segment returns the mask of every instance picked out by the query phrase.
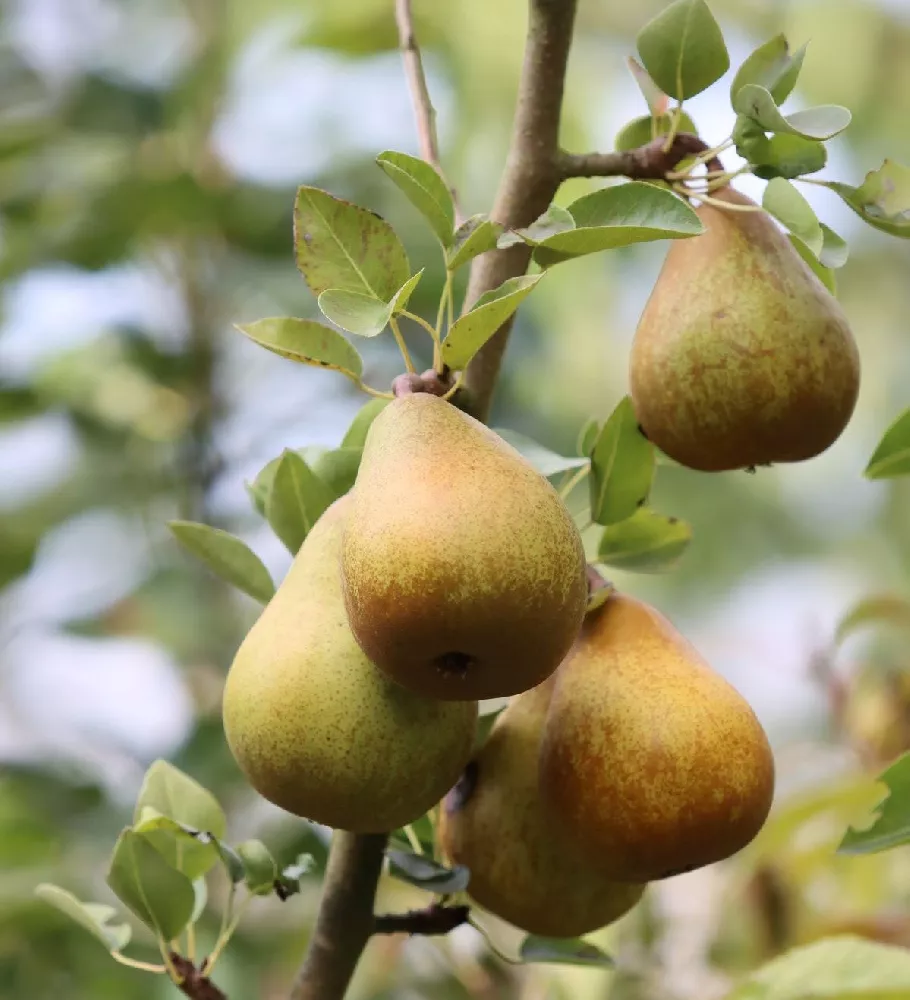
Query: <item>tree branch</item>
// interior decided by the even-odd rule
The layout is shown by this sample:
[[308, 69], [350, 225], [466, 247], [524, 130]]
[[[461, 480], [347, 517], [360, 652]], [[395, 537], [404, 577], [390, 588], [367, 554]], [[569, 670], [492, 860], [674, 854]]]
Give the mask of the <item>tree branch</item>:
[[[578, 0], [529, 0], [529, 17], [526, 46], [509, 149], [491, 217], [509, 229], [527, 226], [546, 210], [562, 181], [558, 139], [564, 84]], [[459, 404], [479, 419], [486, 421], [511, 325], [510, 320], [488, 341], [471, 362], [465, 374], [465, 393]], [[524, 273], [530, 261], [530, 247], [517, 245], [505, 250], [491, 251], [476, 258], [472, 267], [464, 304], [465, 312], [484, 293], [497, 287], [504, 281]]]
[[[666, 137], [660, 136], [645, 145], [630, 150], [606, 153], [570, 154], [562, 151], [558, 155], [558, 167], [561, 179], [601, 176], [624, 176], [639, 180], [662, 179], [682, 160], [689, 156], [706, 152], [710, 147], [700, 137], [687, 133], [680, 133], [675, 136], [670, 146], [666, 149]], [[709, 171], [723, 171], [723, 165], [718, 157], [713, 157], [706, 163]]]
[[173, 951], [169, 956], [171, 963], [181, 978], [181, 982], [176, 986], [180, 991], [193, 1000], [227, 1000], [226, 995], [201, 971], [197, 969], [191, 961]]
[[443, 935], [468, 921], [471, 909], [467, 906], [447, 906], [435, 903], [422, 910], [415, 910], [400, 914], [384, 914], [375, 916], [373, 934], [385, 934], [406, 933], [412, 935]]
[[359, 959], [374, 928], [373, 908], [377, 884], [381, 871], [387, 834], [357, 835], [343, 831], [334, 831], [316, 924], [305, 958], [290, 995], [290, 1000], [343, 1000]]
[[414, 110], [421, 157], [441, 172], [436, 125], [436, 115], [428, 89], [420, 51], [414, 30], [411, 4], [411, 0], [395, 0], [395, 12], [400, 46]]

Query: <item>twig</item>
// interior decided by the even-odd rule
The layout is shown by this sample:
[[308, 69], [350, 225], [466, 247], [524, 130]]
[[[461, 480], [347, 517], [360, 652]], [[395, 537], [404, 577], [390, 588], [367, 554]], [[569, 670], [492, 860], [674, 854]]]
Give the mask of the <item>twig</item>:
[[[709, 145], [696, 136], [688, 133], [680, 133], [675, 136], [669, 148], [665, 148], [665, 137], [660, 136], [643, 146], [630, 150], [608, 153], [571, 154], [560, 153], [558, 163], [562, 178], [602, 176], [624, 176], [635, 179], [674, 179], [673, 168], [682, 160], [691, 155], [710, 151]], [[723, 166], [715, 154], [707, 159], [709, 170], [723, 171]]]
[[306, 956], [290, 995], [290, 1000], [343, 1000], [358, 961], [374, 928], [373, 908], [377, 884], [381, 872], [387, 836], [383, 834], [358, 835], [337, 830], [333, 836], [318, 915]]
[[204, 973], [197, 969], [190, 960], [172, 951], [169, 957], [172, 965], [182, 981], [175, 984], [182, 993], [194, 1000], [227, 1000], [226, 996]]
[[468, 921], [470, 916], [470, 908], [464, 905], [454, 906], [446, 906], [434, 903], [422, 910], [409, 911], [402, 914], [384, 914], [375, 916], [373, 934], [385, 934], [406, 933], [412, 935], [443, 935]]

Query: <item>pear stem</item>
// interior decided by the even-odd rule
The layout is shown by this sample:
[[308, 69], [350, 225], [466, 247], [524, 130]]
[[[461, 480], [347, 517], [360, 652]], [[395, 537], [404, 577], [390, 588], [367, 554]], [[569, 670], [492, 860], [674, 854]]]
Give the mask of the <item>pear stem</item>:
[[290, 995], [290, 1000], [343, 1000], [360, 957], [374, 929], [373, 908], [378, 881], [382, 868], [387, 834], [360, 835], [335, 830], [331, 845], [319, 911], [305, 958]]

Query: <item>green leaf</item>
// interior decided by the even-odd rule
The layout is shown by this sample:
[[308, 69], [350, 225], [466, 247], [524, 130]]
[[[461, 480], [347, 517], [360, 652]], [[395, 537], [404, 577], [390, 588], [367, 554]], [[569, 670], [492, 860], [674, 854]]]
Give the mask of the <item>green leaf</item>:
[[820, 255], [823, 244], [823, 234], [818, 220], [812, 207], [790, 181], [782, 178], [774, 178], [769, 182], [764, 191], [762, 203], [763, 208], [782, 223], [792, 233], [800, 238], [816, 256]]
[[367, 434], [373, 421], [388, 404], [389, 400], [383, 399], [372, 399], [361, 407], [351, 424], [342, 441], [342, 448], [362, 449], [366, 441]]
[[864, 472], [865, 478], [876, 479], [890, 478], [910, 474], [910, 408], [897, 418], [886, 431], [871, 458]]
[[470, 874], [467, 868], [461, 865], [457, 865], [450, 869], [437, 863], [427, 856], [418, 855], [395, 849], [389, 849], [386, 853], [390, 863], [390, 873], [399, 880], [436, 894], [452, 894], [464, 891], [468, 885]]
[[121, 834], [115, 846], [107, 877], [108, 884], [121, 901], [147, 926], [155, 931], [160, 939], [167, 942], [177, 937], [188, 924], [195, 906], [195, 897], [192, 883], [186, 876], [172, 868], [155, 848], [142, 836], [126, 828]]
[[358, 352], [340, 333], [316, 321], [285, 317], [273, 317], [242, 325], [237, 325], [237, 329], [262, 347], [289, 360], [338, 371], [359, 384], [363, 369], [363, 362]]
[[[637, 118], [627, 123], [616, 136], [614, 143], [616, 150], [621, 151], [634, 149], [647, 144], [655, 137], [668, 134], [674, 117], [669, 114], [663, 114], [654, 119], [650, 115]], [[679, 132], [697, 134], [697, 128], [689, 115], [682, 111], [680, 117]]]
[[885, 160], [881, 168], [868, 173], [862, 185], [857, 188], [838, 182], [830, 181], [820, 182], [839, 195], [852, 210], [871, 226], [897, 237], [910, 238], [910, 169], [891, 160]]
[[822, 250], [819, 256], [820, 261], [828, 268], [841, 268], [846, 262], [849, 255], [849, 249], [846, 241], [825, 224], [821, 223], [823, 242]]
[[877, 808], [874, 823], [865, 830], [848, 829], [838, 849], [838, 853], [855, 855], [877, 853], [910, 843], [910, 753], [906, 753], [879, 776], [878, 781], [887, 785], [887, 795]]
[[302, 456], [313, 472], [329, 489], [333, 498], [337, 498], [348, 492], [354, 486], [363, 450], [359, 448], [349, 448], [327, 449], [313, 446], [302, 449]]
[[551, 204], [545, 213], [540, 216], [529, 226], [506, 232], [498, 241], [497, 246], [502, 249], [523, 242], [534, 244], [540, 242], [549, 236], [575, 229], [575, 221], [567, 209], [555, 204]]
[[481, 296], [469, 312], [458, 318], [452, 326], [442, 344], [442, 362], [455, 371], [462, 371], [471, 359], [483, 345], [513, 314], [523, 300], [527, 297], [542, 278], [542, 274], [521, 276], [506, 280], [497, 288]]
[[606, 953], [596, 946], [582, 939], [550, 938], [529, 934], [522, 942], [519, 949], [519, 956], [522, 961], [528, 963], [551, 963], [604, 968], [612, 968], [615, 964], [614, 960]]
[[444, 248], [449, 248], [452, 244], [455, 219], [455, 210], [452, 196], [445, 182], [433, 166], [421, 159], [399, 152], [385, 151], [376, 158], [376, 162], [426, 219]]
[[223, 809], [213, 794], [194, 779], [164, 759], [158, 759], [147, 769], [137, 799], [134, 811], [134, 821], [140, 821], [144, 810], [149, 808], [194, 830], [207, 832], [220, 839], [226, 835], [226, 819]]
[[835, 935], [788, 951], [752, 972], [725, 1000], [905, 1000], [910, 993], [910, 951], [904, 948], [885, 944], [852, 935]]
[[210, 870], [220, 859], [216, 838], [161, 814], [154, 807], [144, 806], [139, 820], [132, 825], [133, 832], [142, 835], [165, 859], [170, 866], [186, 875], [191, 880], [195, 880]]
[[797, 235], [788, 234], [790, 241], [802, 259], [831, 293], [836, 296], [836, 279], [832, 270], [824, 265], [808, 246]]
[[217, 575], [264, 605], [270, 600], [275, 590], [273, 582], [268, 571], [257, 555], [241, 540], [228, 532], [200, 523], [185, 521], [169, 521], [168, 526], [177, 539], [185, 548], [204, 562]]
[[577, 453], [582, 456], [589, 457], [593, 449], [601, 430], [602, 426], [601, 422], [593, 418], [588, 420], [579, 433], [576, 446]]
[[862, 627], [872, 624], [879, 624], [883, 623], [910, 627], [910, 600], [893, 595], [879, 594], [862, 599], [843, 616], [836, 629], [834, 639], [835, 645], [839, 645]]
[[315, 187], [303, 186], [298, 189], [294, 217], [297, 264], [313, 294], [317, 296], [331, 287], [366, 294], [387, 302], [409, 278], [410, 270], [405, 250], [391, 226], [376, 213], [335, 197]]
[[823, 105], [784, 116], [778, 108], [770, 92], [765, 88], [756, 84], [747, 84], [740, 89], [734, 101], [734, 111], [753, 120], [765, 131], [776, 133], [788, 133], [818, 140], [828, 139], [842, 131], [850, 124], [851, 115], [848, 109], [838, 105]]
[[326, 484], [312, 471], [304, 460], [297, 452], [286, 449], [278, 461], [266, 503], [266, 517], [274, 532], [292, 554], [296, 554], [310, 530], [334, 498]]
[[376, 336], [384, 330], [391, 316], [391, 305], [367, 294], [341, 289], [327, 289], [318, 296], [318, 306], [327, 319], [347, 332], [366, 337]]
[[641, 30], [637, 37], [637, 50], [646, 70], [661, 90], [680, 101], [687, 99], [706, 89], [726, 72], [730, 64], [722, 33], [705, 0], [675, 0]]
[[692, 530], [690, 525], [674, 517], [669, 517], [658, 513], [649, 508], [641, 508], [625, 520], [605, 528], [600, 540], [598, 550], [598, 562], [612, 567], [640, 572], [663, 572], [673, 567], [692, 540]]
[[731, 85], [730, 94], [731, 103], [735, 102], [736, 97], [741, 88], [748, 84], [756, 84], [768, 90], [778, 105], [782, 104], [792, 91], [799, 75], [805, 55], [806, 49], [805, 44], [791, 55], [785, 35], [779, 34], [759, 47], [746, 59], [737, 72]]
[[827, 161], [827, 152], [823, 143], [790, 134], [782, 133], [767, 137], [761, 129], [752, 123], [755, 128], [754, 135], [747, 134], [737, 146], [737, 152], [753, 165], [753, 172], [762, 179], [769, 180], [775, 177], [793, 178], [816, 172], [824, 167]]
[[397, 315], [408, 307], [409, 302], [412, 295], [424, 273], [425, 268], [422, 268], [408, 279], [398, 290], [393, 297], [390, 303], [392, 315]]
[[258, 895], [269, 895], [273, 891], [275, 881], [278, 876], [278, 869], [274, 858], [266, 846], [260, 840], [251, 839], [237, 845], [236, 850], [243, 862], [245, 870], [245, 881], [251, 893]]
[[567, 207], [576, 223], [576, 229], [549, 236], [537, 244], [534, 251], [534, 260], [545, 267], [580, 256], [641, 242], [698, 235], [704, 231], [703, 225], [693, 210], [685, 201], [669, 190], [645, 182], [630, 182], [601, 188], [577, 200]]
[[588, 463], [587, 458], [561, 456], [526, 436], [506, 428], [494, 428], [495, 432], [504, 440], [514, 448], [532, 465], [544, 476], [549, 478], [560, 473], [580, 468]]
[[657, 86], [644, 68], [631, 55], [627, 60], [627, 65], [647, 104], [651, 116], [658, 117], [667, 111], [669, 100], [666, 94]]
[[192, 882], [194, 897], [194, 907], [190, 919], [191, 924], [197, 923], [205, 909], [208, 901], [208, 893], [206, 881], [204, 877], [199, 877]]
[[276, 880], [275, 891], [280, 898], [285, 899], [299, 892], [301, 879], [309, 873], [317, 869], [316, 861], [312, 854], [303, 853], [298, 856], [294, 862], [283, 869]]
[[245, 870], [242, 860], [233, 848], [221, 841], [215, 842], [222, 863], [229, 878], [232, 883], [236, 884], [244, 880]]
[[63, 913], [92, 934], [111, 952], [120, 952], [130, 941], [132, 934], [130, 926], [126, 924], [111, 924], [110, 921], [117, 916], [117, 911], [112, 907], [103, 904], [85, 903], [63, 888], [49, 883], [41, 883], [35, 889], [35, 894], [44, 901]]
[[603, 526], [621, 522], [630, 517], [648, 500], [655, 467], [655, 453], [653, 447], [640, 431], [630, 397], [626, 396], [618, 405], [604, 425], [595, 443], [591, 456], [591, 471], [590, 482], [592, 519]]
[[447, 253], [446, 266], [449, 271], [455, 271], [478, 255], [496, 248], [497, 241], [504, 228], [500, 223], [493, 222], [486, 215], [478, 214], [463, 222], [455, 232], [452, 244]]

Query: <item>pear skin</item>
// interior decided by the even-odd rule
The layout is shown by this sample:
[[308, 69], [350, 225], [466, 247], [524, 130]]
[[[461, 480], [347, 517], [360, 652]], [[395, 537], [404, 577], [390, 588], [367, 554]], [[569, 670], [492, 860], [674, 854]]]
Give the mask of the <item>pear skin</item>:
[[240, 646], [227, 677], [223, 699], [224, 728], [231, 751], [253, 787], [268, 800], [290, 812], [322, 824], [359, 833], [387, 832], [415, 820], [436, 804], [457, 779], [471, 753], [476, 729], [476, 703], [443, 703], [425, 699], [394, 684], [369, 661], [352, 636], [344, 608], [340, 575], [340, 552], [343, 527], [350, 508], [350, 494], [331, 505], [311, 530], [280, 587]]
[[395, 398], [372, 423], [367, 437], [344, 536], [342, 563], [346, 605], [353, 633], [370, 659], [394, 681], [422, 695], [443, 700], [476, 700], [511, 695], [532, 688], [554, 671], [574, 641], [583, 618], [587, 592], [584, 552], [576, 524], [551, 484], [496, 434], [448, 402], [425, 392]]
[[630, 356], [630, 386], [636, 415], [648, 439], [680, 464], [702, 471], [718, 471], [805, 460], [820, 454], [837, 440], [853, 413], [859, 389], [860, 360], [845, 312], [766, 213], [735, 210], [755, 203], [729, 186], [713, 193], [713, 198], [732, 204], [733, 211], [702, 203], [696, 210], [707, 230], [700, 236], [673, 242], [639, 322]]
[[711, 669], [668, 620], [643, 602], [616, 593], [588, 616], [575, 649], [557, 673], [541, 749], [540, 796], [586, 857], [615, 879], [636, 882], [657, 880], [727, 858], [748, 844], [760, 830], [770, 810], [774, 784], [774, 761], [766, 735], [748, 704], [730, 684]]
[[640, 900], [646, 886], [615, 882], [604, 877], [595, 866], [580, 858], [576, 849], [552, 823], [538, 795], [538, 755], [553, 682], [552, 677], [538, 687], [516, 697], [498, 717], [488, 739], [459, 782], [442, 803], [439, 827], [440, 844], [450, 861], [465, 864], [471, 871], [468, 893], [480, 906], [530, 933], [553, 937], [572, 937], [593, 931], [620, 918]]

